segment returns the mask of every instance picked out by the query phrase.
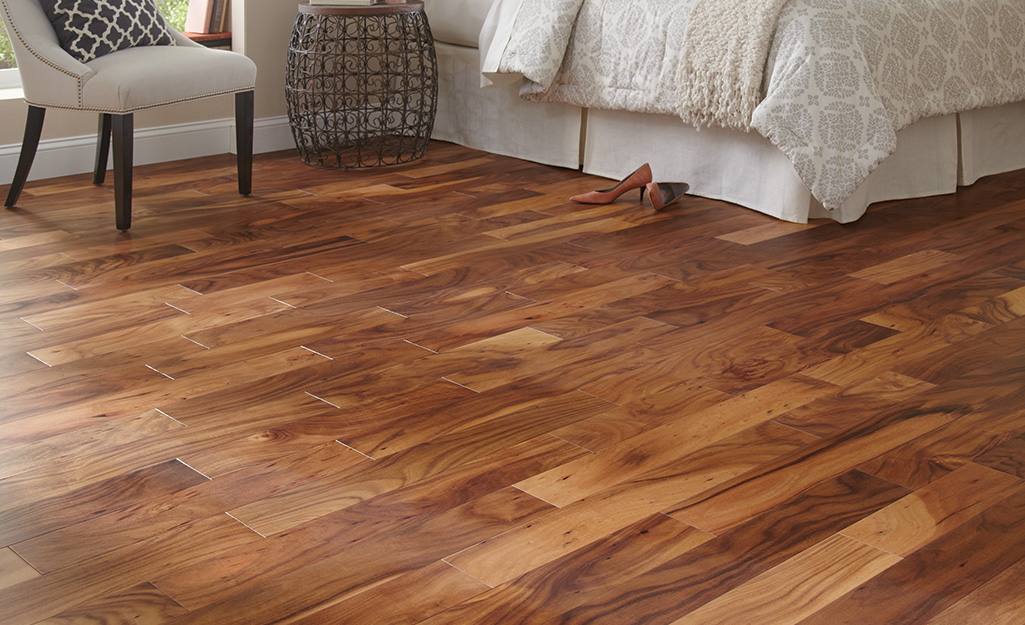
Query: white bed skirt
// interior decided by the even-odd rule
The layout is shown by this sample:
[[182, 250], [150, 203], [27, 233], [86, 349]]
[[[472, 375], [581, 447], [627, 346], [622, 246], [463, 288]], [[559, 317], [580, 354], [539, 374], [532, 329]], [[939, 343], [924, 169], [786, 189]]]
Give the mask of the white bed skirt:
[[493, 153], [557, 166], [582, 169], [587, 173], [614, 179], [622, 178], [644, 162], [650, 162], [656, 180], [689, 182], [692, 194], [735, 203], [786, 221], [804, 223], [813, 218], [829, 218], [846, 224], [861, 217], [872, 202], [953, 193], [958, 184], [971, 184], [982, 176], [1025, 168], [1025, 103], [922, 120], [898, 133], [898, 151], [885, 161], [840, 209], [828, 212], [813, 198], [784, 155], [759, 134], [717, 129], [697, 130], [670, 116], [594, 110], [585, 112], [578, 107], [527, 102], [518, 97], [517, 84], [480, 89], [479, 50], [437, 42], [440, 81], [438, 114], [433, 137]]
[[551, 165], [576, 169], [580, 166], [582, 113], [581, 108], [567, 105], [530, 103], [518, 97], [518, 84], [481, 90], [479, 53], [478, 49], [436, 42], [439, 71], [438, 109], [433, 134], [433, 138], [493, 153]]
[[959, 185], [970, 185], [985, 176], [1025, 168], [1025, 101], [996, 108], [976, 110], [963, 113], [959, 116], [961, 136], [961, 170], [959, 177]]
[[861, 218], [869, 204], [876, 201], [950, 193], [956, 189], [958, 165], [956, 118], [952, 116], [924, 120], [898, 134], [898, 152], [880, 166], [842, 207], [831, 212], [827, 211], [813, 198], [787, 158], [766, 139], [757, 134], [713, 128], [698, 131], [673, 117], [592, 110], [588, 114], [584, 158], [584, 172], [616, 179], [630, 172], [635, 163], [650, 162], [656, 180], [688, 182], [694, 195], [732, 202], [787, 221], [802, 223], [815, 218], [831, 218], [844, 224]]

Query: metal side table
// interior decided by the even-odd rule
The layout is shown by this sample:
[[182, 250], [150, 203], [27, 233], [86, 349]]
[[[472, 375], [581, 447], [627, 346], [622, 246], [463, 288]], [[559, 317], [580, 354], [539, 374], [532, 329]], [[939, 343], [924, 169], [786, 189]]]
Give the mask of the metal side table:
[[370, 6], [312, 6], [306, 2], [300, 2], [287, 54], [285, 96], [291, 129], [302, 160], [308, 164], [325, 167], [356, 168], [389, 165], [416, 160], [424, 155], [434, 124], [438, 92], [437, 64], [432, 34], [420, 0], [386, 0]]

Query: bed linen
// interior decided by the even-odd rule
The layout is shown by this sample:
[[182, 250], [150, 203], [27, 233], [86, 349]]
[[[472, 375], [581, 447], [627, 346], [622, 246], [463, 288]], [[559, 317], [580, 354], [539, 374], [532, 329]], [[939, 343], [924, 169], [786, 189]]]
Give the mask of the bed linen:
[[[840, 207], [897, 147], [896, 133], [920, 119], [1025, 100], [1025, 3], [1017, 0], [791, 0], [782, 7], [763, 66], [762, 97], [750, 112], [747, 126], [766, 138], [787, 157], [814, 198], [829, 210]], [[529, 99], [600, 109], [685, 116], [678, 90], [682, 51], [687, 48], [689, 15], [696, 3], [713, 3], [719, 0], [499, 0], [492, 8], [482, 41], [482, 69], [487, 77], [526, 77], [522, 93]], [[706, 125], [736, 128], [736, 121], [712, 118]]]

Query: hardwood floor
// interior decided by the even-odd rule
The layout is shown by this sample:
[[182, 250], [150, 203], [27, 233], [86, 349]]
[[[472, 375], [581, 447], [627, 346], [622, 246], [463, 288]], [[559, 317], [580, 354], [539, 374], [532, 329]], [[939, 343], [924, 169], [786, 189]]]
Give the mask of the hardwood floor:
[[113, 229], [112, 191], [81, 176], [29, 183], [19, 207], [0, 215], [0, 618], [4, 625], [130, 623], [143, 625], [528, 624], [1021, 624], [1025, 614], [1025, 170], [988, 178], [953, 195], [877, 205], [857, 224], [787, 224], [723, 202], [692, 198], [659, 214], [629, 198], [607, 206], [574, 205], [565, 198], [607, 184], [607, 180], [434, 142], [425, 159], [406, 166], [350, 172], [305, 167], [292, 152], [257, 156], [252, 197], [238, 197], [230, 156], [136, 168], [134, 229], [124, 235]]

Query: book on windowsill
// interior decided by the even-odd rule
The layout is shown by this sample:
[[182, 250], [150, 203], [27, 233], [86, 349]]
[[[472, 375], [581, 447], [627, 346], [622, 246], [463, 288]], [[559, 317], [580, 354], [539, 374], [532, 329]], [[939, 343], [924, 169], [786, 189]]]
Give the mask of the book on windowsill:
[[212, 33], [217, 33], [224, 32], [227, 28], [227, 10], [229, 0], [213, 0], [213, 6], [207, 32]]
[[376, 4], [378, 0], [309, 0], [309, 4], [312, 6], [368, 6]]

